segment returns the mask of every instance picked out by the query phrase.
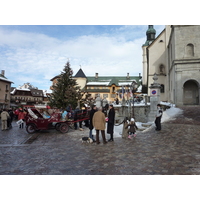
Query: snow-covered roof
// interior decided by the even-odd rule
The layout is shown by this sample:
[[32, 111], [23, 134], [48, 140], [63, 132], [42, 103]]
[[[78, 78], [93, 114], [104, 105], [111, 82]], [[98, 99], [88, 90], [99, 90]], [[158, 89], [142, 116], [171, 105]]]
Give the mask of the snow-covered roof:
[[49, 94], [53, 92], [49, 90], [43, 90], [44, 97], [47, 97], [47, 92]]
[[13, 83], [13, 82], [7, 79], [8, 78], [0, 77], [0, 81], [1, 80], [8, 82]]
[[87, 85], [108, 85], [110, 83], [108, 82], [88, 82]]
[[132, 80], [131, 82], [118, 82], [119, 86], [123, 86], [130, 85], [132, 84]]
[[30, 89], [25, 89], [27, 88], [21, 89], [19, 88], [15, 88], [12, 92], [11, 90], [11, 94], [14, 94], [16, 90], [25, 91], [30, 91]]

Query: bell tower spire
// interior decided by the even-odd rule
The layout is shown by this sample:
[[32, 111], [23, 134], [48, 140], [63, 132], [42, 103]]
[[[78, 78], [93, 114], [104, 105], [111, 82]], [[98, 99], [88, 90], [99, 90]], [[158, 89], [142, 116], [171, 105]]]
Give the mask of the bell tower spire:
[[142, 46], [149, 46], [155, 39], [156, 31], [153, 26], [154, 25], [148, 25], [148, 30], [146, 32], [147, 39], [144, 45]]
[[146, 34], [147, 38], [145, 44], [144, 43], [142, 47], [143, 51], [143, 74], [142, 78], [143, 88], [145, 88], [141, 90], [143, 90], [143, 92], [147, 93], [148, 89], [147, 87], [148, 83], [148, 73], [147, 56], [147, 49], [150, 44], [155, 40], [156, 31], [153, 26], [154, 25], [148, 25], [148, 31], [147, 29]]

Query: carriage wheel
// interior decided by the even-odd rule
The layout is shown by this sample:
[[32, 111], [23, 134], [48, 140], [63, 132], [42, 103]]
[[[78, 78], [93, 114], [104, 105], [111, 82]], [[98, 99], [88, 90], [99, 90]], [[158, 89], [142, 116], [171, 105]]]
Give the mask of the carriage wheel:
[[59, 129], [60, 127], [60, 132], [63, 133], [67, 133], [69, 131], [69, 127], [68, 124], [64, 123], [62, 123], [61, 125], [60, 123]]
[[58, 131], [60, 131], [60, 125], [62, 124], [58, 123], [55, 125], [55, 129]]
[[26, 127], [26, 131], [31, 134], [35, 132], [36, 132], [36, 126], [33, 124], [28, 124]]

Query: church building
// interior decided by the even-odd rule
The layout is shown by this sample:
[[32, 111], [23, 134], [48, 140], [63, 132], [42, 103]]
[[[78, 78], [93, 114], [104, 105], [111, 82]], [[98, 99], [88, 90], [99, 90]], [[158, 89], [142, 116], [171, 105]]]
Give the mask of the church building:
[[177, 105], [200, 105], [200, 26], [196, 25], [166, 25], [164, 30], [156, 37], [156, 31], [153, 26], [154, 25], [149, 25], [146, 33], [147, 39], [145, 43], [142, 47], [143, 51], [143, 87], [146, 88], [146, 92], [150, 95], [150, 90], [149, 88], [153, 82], [153, 77], [155, 73], [158, 77], [158, 82], [160, 85], [160, 101], [167, 101], [173, 103]]

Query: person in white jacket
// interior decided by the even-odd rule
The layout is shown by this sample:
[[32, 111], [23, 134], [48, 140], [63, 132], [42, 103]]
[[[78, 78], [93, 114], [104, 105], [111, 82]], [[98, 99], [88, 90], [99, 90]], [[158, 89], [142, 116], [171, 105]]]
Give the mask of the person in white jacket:
[[157, 113], [155, 117], [156, 117], [155, 122], [156, 127], [156, 131], [160, 131], [161, 129], [161, 120], [163, 112], [160, 104], [157, 104]]
[[7, 109], [3, 109], [3, 112], [1, 114], [1, 119], [2, 131], [7, 130], [7, 120], [9, 117], [9, 115], [7, 111], [5, 110]]

